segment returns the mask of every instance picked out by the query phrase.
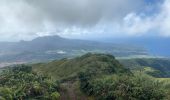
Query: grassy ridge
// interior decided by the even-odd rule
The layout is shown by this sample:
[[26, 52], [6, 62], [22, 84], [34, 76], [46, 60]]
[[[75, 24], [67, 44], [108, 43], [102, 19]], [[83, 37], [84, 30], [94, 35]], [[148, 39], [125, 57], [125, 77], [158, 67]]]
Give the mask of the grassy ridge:
[[33, 66], [33, 70], [39, 73], [43, 74], [47, 74], [51, 76], [52, 76], [52, 78], [60, 81], [61, 82], [62, 82], [61, 86], [64, 90], [60, 91], [61, 96], [61, 100], [67, 99], [71, 100], [75, 100], [75, 98], [83, 98], [86, 100], [93, 100], [93, 97], [90, 97], [84, 94], [80, 89], [80, 85], [79, 78], [78, 78], [80, 73], [92, 74], [96, 79], [101, 77], [105, 78], [106, 77], [110, 77], [115, 74], [126, 73], [130, 73], [130, 71], [123, 67], [114, 57], [114, 56], [102, 54], [94, 54], [88, 53], [88, 54], [78, 57], [71, 59], [66, 59], [56, 60], [48, 63], [44, 63], [34, 64]]
[[95, 73], [102, 75], [106, 74], [110, 74], [110, 72], [119, 73], [117, 72], [125, 71], [129, 71], [121, 65], [114, 57], [115, 56], [100, 54], [92, 54], [90, 53], [83, 56], [71, 59], [65, 59], [54, 61], [48, 63], [42, 64], [37, 64], [33, 65], [33, 70], [40, 73], [47, 73], [53, 77], [53, 78], [61, 80], [62, 79], [76, 78], [78, 73], [83, 72], [89, 71]]
[[[149, 67], [144, 65], [152, 65], [156, 61], [152, 60], [146, 61], [142, 60], [140, 63], [140, 60], [135, 61], [138, 65], [141, 64], [138, 68], [134, 65], [134, 69], [132, 68], [134, 73], [132, 73], [118, 62], [114, 57], [114, 56], [102, 54], [89, 54], [91, 53], [78, 57], [71, 59], [66, 59], [58, 60], [47, 63], [43, 63], [35, 64], [33, 65], [34, 71], [45, 74], [47, 73], [53, 77], [55, 79], [62, 80], [66, 80], [60, 85], [64, 87], [65, 87], [65, 92], [61, 91], [61, 94], [67, 94], [67, 97], [71, 99], [69, 100], [73, 100], [76, 98], [80, 98], [80, 95], [85, 98], [92, 97], [103, 100], [108, 100], [111, 96], [111, 100], [117, 98], [117, 99], [130, 98], [142, 100], [147, 100], [150, 98], [157, 100], [168, 98], [170, 88], [168, 87], [169, 85], [170, 84], [164, 81], [159, 81], [156, 79], [145, 74], [154, 75], [160, 75], [161, 72], [153, 67]], [[127, 90], [121, 91], [125, 88], [129, 88], [131, 90], [125, 91]], [[159, 62], [154, 65], [158, 65], [162, 67], [162, 65], [158, 64]], [[128, 63], [133, 65], [134, 63], [126, 62]], [[88, 96], [86, 96], [82, 95], [83, 93]], [[102, 90], [106, 90], [104, 91], [102, 93]], [[123, 94], [121, 93], [125, 94], [127, 95], [121, 95]], [[159, 80], [163, 80], [164, 79], [159, 79]], [[118, 98], [118, 97], [122, 97], [123, 98]], [[119, 87], [120, 86], [120, 88], [116, 88]], [[66, 96], [61, 96], [64, 97]]]
[[[125, 98], [129, 100], [152, 100], [150, 99], [157, 100], [169, 100], [170, 90], [170, 78], [155, 78], [148, 75], [156, 75], [161, 71], [154, 69], [156, 68], [146, 66], [142, 66], [142, 68], [136, 70], [136, 69], [131, 71], [125, 67], [116, 60], [114, 56], [105, 54], [94, 54], [88, 53], [88, 54], [78, 57], [70, 59], [66, 59], [56, 60], [51, 62], [45, 63], [40, 63], [31, 65], [33, 69], [28, 69], [29, 73], [30, 72], [34, 74], [30, 77], [28, 72], [28, 78], [33, 79], [33, 76], [38, 77], [39, 81], [38, 86], [39, 86], [38, 90], [41, 89], [49, 91], [45, 92], [49, 98], [53, 97], [59, 97], [60, 94], [60, 100], [77, 100], [81, 99], [88, 100], [125, 100]], [[53, 78], [46, 79], [48, 84], [54, 83], [49, 80], [59, 80], [61, 86], [57, 86], [59, 90], [52, 91], [55, 89], [49, 90], [46, 86], [46, 81], [42, 83], [41, 76], [39, 79], [38, 75], [49, 76]], [[22, 74], [22, 69], [18, 71], [13, 75], [20, 75], [17, 80], [21, 80], [21, 82], [16, 83], [22, 86], [22, 79], [23, 80], [27, 81], [27, 79], [21, 77], [24, 75]], [[8, 79], [15, 81], [12, 74], [8, 73], [11, 77]], [[37, 84], [35, 81], [35, 89], [37, 92]], [[34, 90], [34, 79], [33, 82], [33, 88]], [[39, 74], [34, 75], [35, 72]], [[59, 95], [55, 94], [59, 92]], [[14, 67], [14, 69], [16, 68], [18, 67]], [[39, 91], [41, 94], [41, 90]], [[35, 97], [38, 95], [34, 95]], [[29, 96], [25, 98], [29, 98]], [[3, 84], [0, 85], [4, 86]], [[44, 98], [43, 96], [40, 97]], [[142, 62], [137, 62], [140, 63]], [[144, 64], [146, 63], [141, 63]]]

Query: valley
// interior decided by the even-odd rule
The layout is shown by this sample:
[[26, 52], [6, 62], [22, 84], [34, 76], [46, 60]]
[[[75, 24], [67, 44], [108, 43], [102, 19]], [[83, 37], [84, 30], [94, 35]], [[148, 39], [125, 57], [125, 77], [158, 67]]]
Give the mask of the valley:
[[112, 54], [117, 57], [137, 56], [150, 56], [144, 48], [132, 45], [121, 44], [109, 43], [101, 42], [89, 41], [85, 40], [71, 39], [63, 38], [59, 36], [47, 36], [43, 37], [39, 37], [30, 41], [10, 42], [0, 42], [0, 62], [8, 62], [6, 63], [15, 62], [38, 62], [49, 61], [57, 59], [67, 58], [71, 58], [85, 54], [89, 52], [94, 53], [105, 53]]

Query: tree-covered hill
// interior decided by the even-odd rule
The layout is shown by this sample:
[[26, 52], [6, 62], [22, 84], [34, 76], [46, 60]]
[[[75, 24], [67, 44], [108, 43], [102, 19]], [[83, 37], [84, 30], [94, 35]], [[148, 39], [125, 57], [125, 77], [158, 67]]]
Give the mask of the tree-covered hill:
[[89, 53], [82, 56], [71, 59], [65, 59], [53, 61], [48, 63], [44, 63], [34, 64], [33, 67], [34, 71], [42, 73], [46, 73], [50, 74], [53, 78], [60, 79], [76, 78], [78, 73], [82, 72], [86, 72], [86, 71], [98, 74], [98, 75], [109, 74], [117, 73], [130, 72], [119, 63], [114, 57], [115, 56], [103, 54], [95, 54]]
[[[46, 63], [30, 64], [31, 67], [23, 65], [18, 65], [10, 67], [4, 68], [0, 73], [0, 100], [21, 100], [25, 99], [44, 100], [104, 100], [169, 100], [170, 89], [170, 85], [168, 82], [162, 81], [149, 76], [142, 72], [138, 71], [133, 72], [125, 67], [117, 60], [116, 60], [114, 56], [106, 54], [95, 54], [89, 53], [82, 56], [70, 59], [55, 60], [51, 62]], [[147, 71], [153, 70], [148, 68]]]
[[54, 79], [58, 79], [62, 83], [62, 87], [63, 87], [68, 91], [60, 94], [66, 94], [61, 97], [65, 98], [65, 95], [70, 95], [67, 97], [71, 100], [75, 100], [75, 98], [84, 98], [84, 94], [87, 97], [92, 97], [89, 99], [96, 100], [125, 100], [125, 98], [129, 100], [148, 100], [152, 99], [157, 100], [163, 100], [170, 97], [166, 97], [170, 92], [169, 84], [164, 85], [160, 82], [142, 72], [137, 72], [137, 71], [134, 73], [119, 63], [119, 61], [115, 59], [115, 57], [111, 55], [103, 54], [94, 54], [88, 53], [88, 54], [78, 57], [71, 59], [66, 59], [58, 60], [47, 63], [43, 63], [35, 64], [33, 65], [34, 71], [41, 73], [47, 74], [51, 75]]
[[170, 77], [170, 59], [164, 58], [143, 58], [139, 59], [119, 59], [119, 62], [124, 66], [127, 68], [131, 69], [132, 70], [137, 70], [144, 71], [151, 75], [155, 77]]

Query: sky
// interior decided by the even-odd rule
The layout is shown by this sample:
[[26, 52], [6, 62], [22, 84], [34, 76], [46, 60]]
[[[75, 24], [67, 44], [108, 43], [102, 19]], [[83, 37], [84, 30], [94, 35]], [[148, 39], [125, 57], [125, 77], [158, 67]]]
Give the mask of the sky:
[[170, 30], [169, 32], [170, 26], [170, 0], [0, 0], [0, 41], [11, 41], [26, 40], [30, 40], [39, 36], [58, 35], [65, 37], [72, 38], [92, 38], [123, 37], [138, 37], [149, 36], [170, 37]]

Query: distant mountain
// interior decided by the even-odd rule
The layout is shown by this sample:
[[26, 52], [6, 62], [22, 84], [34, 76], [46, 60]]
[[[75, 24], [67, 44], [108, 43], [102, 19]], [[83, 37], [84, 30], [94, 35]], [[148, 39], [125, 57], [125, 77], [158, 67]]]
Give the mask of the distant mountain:
[[109, 53], [119, 57], [123, 56], [136, 55], [148, 55], [146, 50], [143, 48], [138, 46], [121, 44], [109, 43], [105, 43], [92, 41], [73, 39], [69, 39], [63, 38], [59, 36], [47, 36], [43, 37], [39, 37], [30, 41], [10, 42], [0, 42], [0, 62], [8, 62], [12, 61], [29, 62], [45, 61], [49, 60], [58, 59], [66, 57], [73, 57], [78, 55], [82, 55], [88, 52], [107, 53]]

